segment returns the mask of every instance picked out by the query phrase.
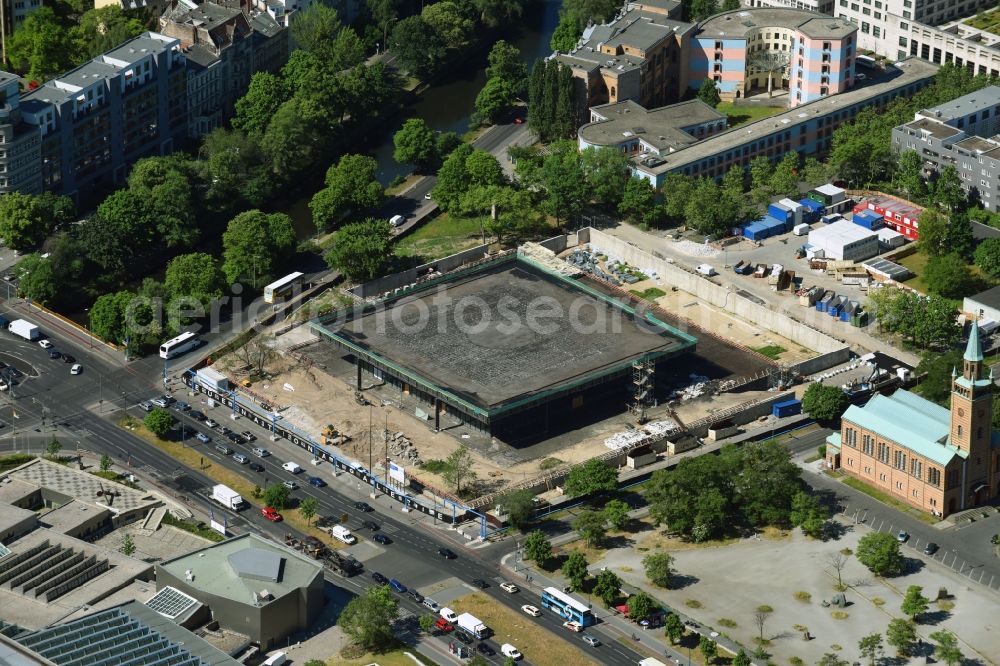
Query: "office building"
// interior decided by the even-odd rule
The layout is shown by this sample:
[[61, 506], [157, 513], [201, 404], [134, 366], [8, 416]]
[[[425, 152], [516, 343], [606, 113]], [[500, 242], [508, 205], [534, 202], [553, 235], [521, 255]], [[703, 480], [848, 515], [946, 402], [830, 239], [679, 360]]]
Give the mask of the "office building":
[[727, 117], [699, 100], [695, 99], [656, 109], [647, 110], [632, 100], [591, 108], [591, 122], [582, 126], [578, 132], [579, 149], [610, 147], [619, 149], [630, 156], [644, 154], [651, 158], [688, 147], [727, 128]]
[[917, 112], [911, 122], [895, 127], [892, 134], [892, 145], [897, 154], [908, 150], [916, 151], [923, 161], [925, 172], [929, 175], [951, 165], [957, 170], [964, 189], [977, 196], [987, 210], [996, 211], [1000, 202], [1000, 92], [1000, 86], [991, 86], [958, 98], [934, 108]]
[[742, 5], [748, 8], [786, 8], [803, 9], [833, 16], [836, 0], [743, 0]]
[[[719, 87], [722, 99], [732, 101], [755, 95], [787, 91], [787, 105], [793, 107], [843, 92], [853, 85], [856, 27], [848, 22], [801, 9], [765, 8], [720, 13], [700, 23], [690, 41], [690, 69], [688, 79], [691, 87], [696, 90], [706, 78], [713, 79]], [[770, 72], [762, 63], [769, 59]]]
[[0, 193], [15, 191], [36, 194], [42, 191], [41, 133], [37, 127], [28, 124], [24, 121], [20, 106], [21, 98], [17, 76], [6, 72], [0, 71], [0, 155]]
[[963, 358], [962, 373], [953, 372], [950, 410], [905, 390], [899, 390], [890, 396], [876, 395], [863, 407], [852, 406], [843, 414], [841, 431], [827, 438], [826, 464], [833, 469], [838, 469], [902, 502], [938, 517], [943, 517], [990, 502], [997, 497], [1000, 462], [1000, 433], [992, 429], [993, 376], [984, 366], [978, 326], [974, 321]]

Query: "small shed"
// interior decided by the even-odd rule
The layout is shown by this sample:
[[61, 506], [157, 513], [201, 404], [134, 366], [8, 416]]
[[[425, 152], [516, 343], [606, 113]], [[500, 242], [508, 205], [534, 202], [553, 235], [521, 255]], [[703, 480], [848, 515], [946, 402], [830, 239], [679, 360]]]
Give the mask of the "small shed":
[[628, 453], [626, 459], [626, 466], [631, 469], [637, 469], [655, 463], [657, 459], [657, 454], [650, 446], [646, 445], [637, 448]]

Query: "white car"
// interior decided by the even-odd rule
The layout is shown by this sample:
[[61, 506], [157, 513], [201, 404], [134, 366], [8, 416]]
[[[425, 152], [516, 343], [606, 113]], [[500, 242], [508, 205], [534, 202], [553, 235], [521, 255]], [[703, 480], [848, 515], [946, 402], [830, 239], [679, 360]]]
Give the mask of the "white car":
[[579, 622], [573, 621], [566, 621], [561, 625], [565, 628], [570, 630], [574, 632], [580, 632], [583, 630], [583, 626]]
[[83, 368], [81, 364], [77, 363], [72, 365], [70, 371], [72, 375], [78, 375], [82, 373]]
[[316, 458], [314, 458], [310, 460], [310, 464], [314, 466], [318, 466], [322, 464], [323, 460]]
[[287, 462], [282, 464], [282, 468], [286, 471], [293, 474], [297, 474], [303, 471], [300, 465], [294, 462]]
[[523, 656], [516, 647], [508, 643], [504, 643], [501, 647], [501, 652], [504, 656], [509, 657], [514, 660], [520, 660]]
[[438, 614], [448, 622], [453, 623], [457, 621], [458, 615], [451, 609], [447, 607], [442, 607]]
[[538, 617], [541, 615], [541, 611], [536, 607], [532, 605], [522, 605], [521, 610], [526, 614], [533, 617]]
[[512, 583], [508, 582], [500, 583], [500, 588], [504, 591], [511, 594], [515, 593], [519, 591], [518, 587]]
[[39, 340], [38, 344], [44, 349], [49, 349], [53, 347], [53, 344], [47, 339], [41, 339], [43, 340]]
[[5, 391], [9, 389], [9, 385], [6, 381], [2, 380], [0, 380], [0, 391]]
[[593, 647], [597, 647], [601, 645], [600, 640], [590, 635], [584, 635], [581, 637], [584, 642]]

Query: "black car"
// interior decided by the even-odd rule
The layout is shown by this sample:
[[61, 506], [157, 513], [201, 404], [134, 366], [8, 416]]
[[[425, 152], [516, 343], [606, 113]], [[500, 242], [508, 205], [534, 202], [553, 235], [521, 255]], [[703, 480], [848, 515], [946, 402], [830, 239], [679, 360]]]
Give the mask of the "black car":
[[476, 648], [479, 653], [489, 656], [494, 656], [496, 653], [494, 649], [485, 643], [479, 643]]
[[65, 363], [76, 363], [76, 361], [75, 357], [69, 354], [64, 354], [63, 353], [62, 358]]
[[228, 437], [235, 433], [226, 426], [220, 425], [216, 428], [223, 436]]
[[186, 412], [191, 410], [191, 406], [187, 403], [182, 401], [178, 401], [172, 406], [174, 410], [182, 412]]
[[471, 580], [471, 584], [481, 589], [485, 589], [489, 587], [488, 583], [485, 580], [478, 578]]
[[423, 602], [424, 596], [418, 592], [412, 589], [409, 589], [408, 594], [415, 602], [419, 604]]
[[54, 350], [50, 350], [48, 353], [50, 359], [54, 359], [55, 360], [60, 359], [62, 355], [59, 351]]
[[238, 433], [229, 432], [226, 436], [229, 440], [235, 444], [240, 444], [244, 443], [242, 438]]
[[198, 411], [191, 411], [188, 415], [192, 418], [198, 421], [203, 422], [207, 418], [202, 412]]
[[471, 635], [464, 631], [460, 630], [454, 633], [454, 635], [458, 640], [467, 645], [471, 645], [475, 639]]
[[939, 550], [939, 546], [933, 542], [929, 542], [923, 550], [923, 554], [930, 556], [934, 554]]
[[388, 579], [380, 573], [376, 572], [372, 572], [372, 578], [377, 584], [382, 585], [388, 584]]
[[383, 545], [387, 545], [391, 543], [391, 539], [383, 533], [376, 533], [372, 537], [374, 541], [378, 543]]
[[451, 550], [447, 548], [438, 548], [438, 554], [446, 559], [456, 559], [457, 555]]
[[250, 463], [248, 468], [255, 472], [261, 473], [265, 471], [264, 466], [258, 463]]
[[374, 510], [370, 505], [363, 501], [359, 501], [354, 503], [354, 507], [359, 510], [365, 512], [370, 512]]
[[362, 524], [364, 528], [368, 529], [374, 532], [379, 530], [380, 526], [376, 522], [369, 520], [365, 520]]

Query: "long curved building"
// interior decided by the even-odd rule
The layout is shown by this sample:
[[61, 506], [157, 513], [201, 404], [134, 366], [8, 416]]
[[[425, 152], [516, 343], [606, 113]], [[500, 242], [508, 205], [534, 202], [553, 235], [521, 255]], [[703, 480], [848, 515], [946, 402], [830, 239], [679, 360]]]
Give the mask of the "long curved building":
[[857, 27], [850, 22], [806, 10], [786, 8], [758, 8], [735, 10], [717, 14], [701, 22], [690, 39], [688, 85], [696, 90], [706, 78], [716, 81], [723, 100], [730, 101], [760, 94], [766, 96], [769, 91], [787, 93], [788, 106], [793, 107], [844, 91], [853, 85], [857, 44]]

